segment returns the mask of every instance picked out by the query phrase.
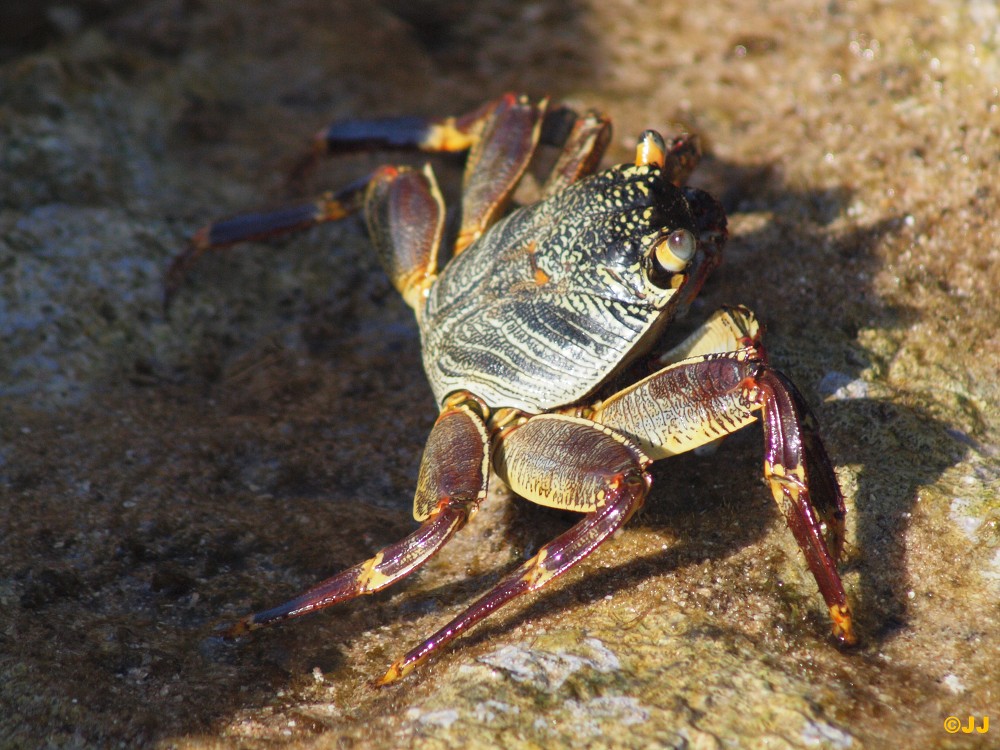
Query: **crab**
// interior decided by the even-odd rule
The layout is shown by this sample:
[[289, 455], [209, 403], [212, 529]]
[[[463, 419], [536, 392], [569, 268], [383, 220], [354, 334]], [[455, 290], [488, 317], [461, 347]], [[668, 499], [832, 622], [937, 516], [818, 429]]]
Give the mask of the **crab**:
[[[722, 308], [674, 347], [663, 344], [665, 327], [687, 308], [720, 258], [727, 235], [725, 213], [708, 193], [684, 185], [701, 153], [694, 135], [667, 141], [650, 129], [639, 137], [634, 162], [597, 170], [611, 136], [607, 117], [508, 93], [466, 115], [436, 119], [405, 117], [336, 121], [317, 134], [310, 162], [325, 154], [374, 149], [417, 149], [429, 152], [466, 152], [460, 222], [449, 231], [443, 200], [431, 167], [384, 166], [340, 191], [280, 210], [245, 214], [202, 227], [168, 270], [165, 290], [171, 297], [198, 256], [225, 246], [338, 220], [363, 209], [372, 243], [392, 283], [415, 313], [421, 337], [423, 363], [439, 412], [423, 452], [413, 504], [415, 532], [277, 607], [247, 616], [226, 631], [228, 638], [384, 589], [416, 571], [461, 529], [484, 501], [492, 472], [516, 494], [534, 503], [584, 514], [582, 519], [503, 578], [459, 615], [393, 664], [376, 684], [395, 683], [500, 606], [544, 586], [591, 554], [638, 511], [650, 491], [652, 462], [704, 446], [760, 419], [765, 440], [763, 474], [829, 609], [834, 637], [847, 645], [855, 642], [851, 610], [836, 566], [844, 543], [845, 503], [813, 416], [794, 384], [767, 361], [760, 324], [745, 307]], [[543, 144], [559, 150], [553, 166], [538, 187], [540, 200], [513, 208], [513, 194]]]

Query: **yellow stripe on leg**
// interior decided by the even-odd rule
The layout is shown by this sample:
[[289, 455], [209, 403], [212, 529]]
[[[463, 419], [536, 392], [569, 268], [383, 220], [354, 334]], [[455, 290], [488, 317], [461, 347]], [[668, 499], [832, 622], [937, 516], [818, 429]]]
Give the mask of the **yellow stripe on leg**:
[[557, 575], [557, 571], [548, 570], [543, 567], [543, 563], [548, 556], [548, 551], [543, 547], [532, 560], [530, 566], [521, 577], [521, 580], [528, 585], [531, 591], [545, 585], [549, 581]]
[[392, 582], [393, 579], [377, 570], [377, 567], [382, 564], [384, 557], [384, 551], [381, 551], [361, 565], [362, 569], [356, 580], [359, 592], [364, 593], [369, 593], [383, 588]]
[[775, 500], [780, 504], [784, 502], [786, 490], [793, 502], [798, 502], [801, 494], [806, 488], [805, 469], [801, 464], [789, 469], [780, 464], [764, 461], [764, 475], [768, 482]]

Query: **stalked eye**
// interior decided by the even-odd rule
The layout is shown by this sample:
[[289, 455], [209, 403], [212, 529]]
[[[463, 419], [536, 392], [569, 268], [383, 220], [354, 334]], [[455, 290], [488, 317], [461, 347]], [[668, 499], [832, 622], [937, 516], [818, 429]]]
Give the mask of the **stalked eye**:
[[646, 165], [653, 165], [663, 169], [665, 162], [666, 145], [661, 135], [655, 131], [651, 130], [645, 130], [641, 136], [637, 145], [635, 163], [637, 166]]
[[667, 238], [657, 244], [654, 251], [657, 264], [663, 271], [674, 273], [682, 271], [694, 256], [696, 248], [696, 239], [690, 231], [685, 229], [678, 229], [670, 234]]

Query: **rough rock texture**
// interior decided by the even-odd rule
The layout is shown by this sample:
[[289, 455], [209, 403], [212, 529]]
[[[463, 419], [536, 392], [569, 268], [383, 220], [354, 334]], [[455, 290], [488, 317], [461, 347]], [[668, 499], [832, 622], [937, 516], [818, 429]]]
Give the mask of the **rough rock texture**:
[[[108, 2], [13, 4], [0, 18], [0, 336], [0, 745], [29, 747], [523, 747], [858, 748], [998, 746], [997, 732], [947, 734], [945, 717], [1000, 719], [1000, 503], [1000, 250], [1000, 16], [993, 2], [653, 2], [453, 1]], [[831, 644], [822, 601], [760, 478], [760, 432], [751, 427], [709, 456], [685, 456], [657, 466], [653, 495], [641, 517], [550, 591], [494, 617], [400, 685], [375, 691], [368, 681], [572, 519], [496, 494], [450, 549], [405, 586], [228, 646], [212, 636], [215, 625], [278, 600], [406, 534], [419, 454], [434, 413], [410, 316], [385, 279], [356, 220], [204, 260], [166, 318], [160, 313], [161, 271], [192, 231], [210, 218], [287, 199], [286, 175], [314, 131], [333, 117], [399, 113], [458, 113], [508, 88], [604, 108], [618, 128], [608, 159], [626, 161], [642, 128], [698, 131], [710, 153], [694, 180], [724, 199], [733, 229], [726, 261], [691, 313], [697, 319], [724, 303], [747, 303], [768, 324], [771, 354], [815, 403], [849, 503], [849, 550], [843, 568], [865, 642], [849, 652]], [[340, 186], [386, 158], [372, 154], [324, 164], [308, 189]]]

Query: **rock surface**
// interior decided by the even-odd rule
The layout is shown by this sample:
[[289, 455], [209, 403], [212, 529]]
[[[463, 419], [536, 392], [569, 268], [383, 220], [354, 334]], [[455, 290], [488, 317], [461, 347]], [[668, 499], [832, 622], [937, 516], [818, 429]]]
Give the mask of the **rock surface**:
[[[841, 2], [517, 3], [280, 0], [271, 2], [107, 1], [6, 10], [0, 73], [0, 731], [3, 746], [322, 747], [739, 747], [846, 748], [997, 746], [996, 732], [947, 734], [944, 718], [998, 717], [1000, 626], [1000, 250], [1000, 16], [993, 2]], [[768, 324], [770, 352], [815, 404], [849, 504], [849, 549], [843, 568], [865, 641], [849, 652], [831, 644], [823, 604], [759, 477], [760, 433], [752, 427], [707, 456], [683, 456], [656, 467], [654, 493], [640, 517], [551, 590], [488, 621], [400, 685], [377, 691], [368, 682], [529, 552], [568, 526], [572, 519], [496, 493], [457, 541], [405, 586], [230, 645], [212, 636], [216, 625], [278, 600], [406, 534], [419, 453], [434, 416], [411, 317], [377, 267], [358, 221], [205, 258], [165, 319], [160, 307], [162, 270], [193, 230], [211, 218], [289, 198], [285, 176], [313, 132], [331, 118], [396, 113], [459, 113], [509, 88], [607, 110], [617, 125], [609, 160], [626, 161], [641, 129], [698, 131], [710, 153], [694, 180], [724, 200], [733, 230], [726, 260], [691, 313], [697, 319], [725, 303], [746, 303]], [[309, 189], [339, 187], [386, 158], [373, 154], [324, 164]]]

